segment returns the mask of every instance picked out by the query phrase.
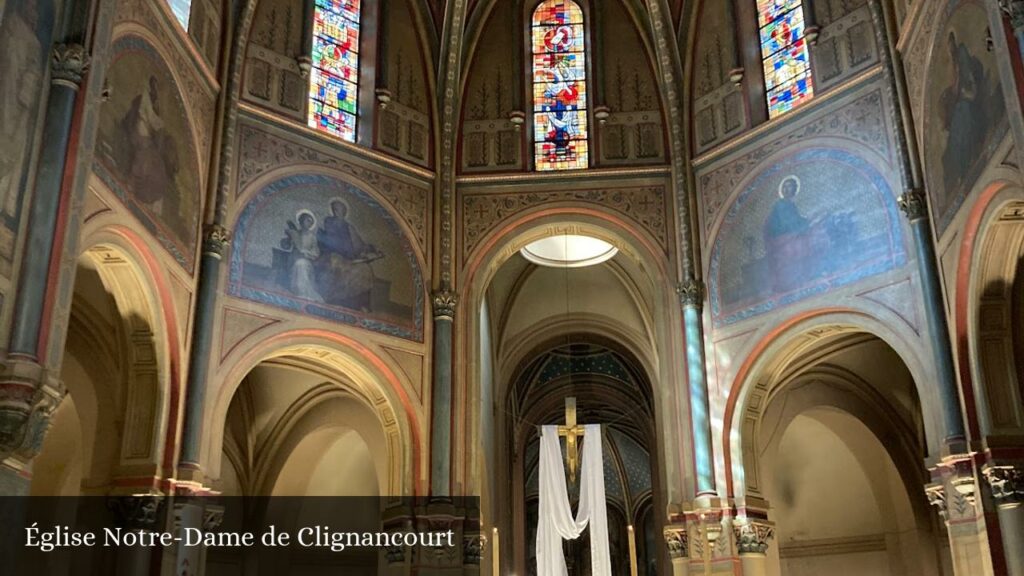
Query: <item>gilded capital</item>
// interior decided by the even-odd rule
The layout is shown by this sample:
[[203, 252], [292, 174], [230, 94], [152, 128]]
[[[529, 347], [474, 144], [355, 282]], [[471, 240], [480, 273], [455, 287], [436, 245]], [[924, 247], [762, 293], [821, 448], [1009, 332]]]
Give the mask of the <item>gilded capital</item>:
[[680, 299], [680, 303], [685, 307], [694, 307], [700, 309], [702, 308], [705, 295], [705, 290], [703, 282], [691, 277], [680, 283], [677, 287], [677, 293]]
[[1018, 504], [1024, 502], [1024, 467], [1014, 466], [988, 465], [983, 469], [983, 473], [992, 491], [992, 495], [999, 505]]
[[948, 519], [948, 511], [946, 495], [944, 486], [940, 483], [937, 483], [926, 486], [925, 491], [926, 496], [930, 505], [935, 506], [939, 515], [944, 522]]
[[898, 204], [900, 208], [911, 222], [927, 217], [927, 201], [924, 193], [920, 190], [914, 189], [906, 192], [898, 198]]
[[220, 260], [225, 253], [230, 243], [231, 234], [225, 227], [216, 224], [207, 227], [204, 231], [203, 246], [203, 253], [214, 257]]
[[774, 526], [767, 521], [745, 518], [734, 520], [733, 528], [738, 554], [766, 554], [768, 547], [768, 543], [774, 536]]
[[51, 58], [51, 82], [56, 85], [62, 85], [77, 90], [80, 86], [83, 78], [90, 65], [90, 56], [83, 45], [71, 43], [73, 44], [58, 44], [53, 47]]
[[455, 311], [458, 301], [457, 295], [451, 291], [446, 289], [434, 293], [433, 298], [434, 319], [454, 319]]
[[689, 554], [688, 541], [688, 535], [685, 527], [677, 526], [675, 527], [666, 527], [663, 533], [670, 559], [674, 560], [679, 559], [688, 558]]

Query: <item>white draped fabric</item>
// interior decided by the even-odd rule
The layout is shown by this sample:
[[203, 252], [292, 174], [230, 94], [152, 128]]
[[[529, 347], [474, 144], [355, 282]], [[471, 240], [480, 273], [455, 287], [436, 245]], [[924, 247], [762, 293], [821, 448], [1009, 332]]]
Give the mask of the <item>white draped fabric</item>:
[[611, 576], [611, 570], [603, 466], [603, 453], [600, 425], [585, 425], [583, 449], [580, 477], [580, 500], [576, 518], [572, 518], [559, 439], [556, 426], [543, 426], [541, 433], [539, 468], [539, 509], [536, 546], [538, 567], [538, 576], [567, 576], [567, 570], [562, 544], [562, 539], [576, 539], [590, 525], [591, 576]]

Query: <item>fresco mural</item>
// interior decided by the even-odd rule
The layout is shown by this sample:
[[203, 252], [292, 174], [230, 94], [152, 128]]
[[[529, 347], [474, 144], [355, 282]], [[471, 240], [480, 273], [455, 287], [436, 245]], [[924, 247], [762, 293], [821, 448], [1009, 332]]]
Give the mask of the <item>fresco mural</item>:
[[832, 149], [807, 149], [761, 171], [739, 195], [728, 210], [712, 248], [709, 277], [714, 326], [724, 326], [903, 265], [906, 255], [895, 197], [884, 177], [866, 161], [848, 152]]
[[945, 229], [1008, 131], [1009, 125], [995, 57], [987, 48], [988, 16], [981, 2], [959, 2], [952, 2], [946, 17], [946, 24], [938, 28], [927, 73], [925, 143], [925, 155], [927, 183], [934, 220], [940, 233]]
[[153, 47], [141, 38], [128, 35], [115, 40], [113, 58], [107, 74], [107, 82], [116, 88], [102, 109], [97, 140], [95, 170], [100, 177], [174, 256], [179, 262], [191, 270], [196, 246], [201, 205], [197, 158], [184, 104], [166, 64]]
[[424, 297], [421, 274], [410, 242], [386, 209], [364, 191], [353, 185], [325, 175], [302, 174], [282, 178], [262, 188], [245, 207], [237, 222], [232, 250], [229, 294], [298, 312], [410, 339], [422, 340]]
[[17, 230], [21, 193], [26, 184], [30, 153], [34, 148], [31, 136], [37, 124], [40, 104], [43, 100], [43, 83], [49, 61], [48, 57], [55, 14], [52, 2], [41, 0], [9, 0], [0, 3], [0, 220], [8, 232], [0, 243], [0, 255], [6, 260], [10, 259], [14, 246], [13, 237]]

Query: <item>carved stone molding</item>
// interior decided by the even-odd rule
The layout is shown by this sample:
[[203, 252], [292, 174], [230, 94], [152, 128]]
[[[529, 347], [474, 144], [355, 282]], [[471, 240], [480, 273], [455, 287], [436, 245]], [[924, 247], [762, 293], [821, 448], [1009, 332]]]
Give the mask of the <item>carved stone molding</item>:
[[203, 246], [203, 253], [218, 259], [222, 259], [227, 250], [231, 240], [231, 234], [226, 228], [220, 225], [215, 224], [207, 227], [204, 231]]
[[115, 496], [108, 499], [107, 506], [114, 514], [118, 526], [134, 531], [152, 531], [156, 529], [159, 518], [165, 503], [165, 497], [157, 495], [150, 496]]
[[738, 553], [742, 555], [747, 554], [766, 554], [768, 547], [768, 543], [774, 536], [774, 525], [765, 521], [749, 519], [738, 519], [732, 524]]
[[898, 198], [898, 203], [900, 208], [911, 222], [922, 219], [927, 217], [927, 201], [924, 192], [920, 190], [909, 190]]
[[1020, 466], [998, 465], [987, 465], [982, 471], [991, 488], [993, 497], [999, 505], [1007, 505], [1024, 503], [1024, 467]]
[[681, 305], [685, 307], [693, 307], [702, 310], [706, 292], [703, 282], [693, 278], [689, 278], [677, 286], [677, 293], [679, 296]]
[[666, 527], [663, 533], [670, 559], [674, 560], [679, 559], [688, 558], [689, 554], [688, 541], [688, 533], [684, 527]]
[[90, 64], [90, 57], [84, 46], [74, 43], [70, 44], [58, 44], [53, 47], [51, 58], [51, 82], [56, 85], [65, 86], [77, 91]]
[[443, 290], [433, 295], [433, 310], [435, 319], [444, 319], [453, 320], [455, 315], [455, 311], [458, 301], [458, 297], [454, 292], [447, 290]]

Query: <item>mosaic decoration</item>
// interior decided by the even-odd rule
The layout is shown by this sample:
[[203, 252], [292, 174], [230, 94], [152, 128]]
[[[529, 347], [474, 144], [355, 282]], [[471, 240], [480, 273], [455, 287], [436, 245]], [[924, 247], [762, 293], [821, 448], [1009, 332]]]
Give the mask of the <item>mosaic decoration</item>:
[[761, 49], [770, 118], [774, 118], [789, 111], [813, 96], [813, 85], [805, 34], [804, 13], [801, 0], [758, 0], [758, 7]]
[[281, 178], [261, 188], [246, 205], [237, 221], [232, 251], [228, 294], [284, 309], [399, 337], [421, 341], [423, 334], [424, 291], [421, 273], [411, 244], [389, 211], [367, 193], [356, 186], [326, 175], [302, 174]]
[[309, 126], [349, 142], [355, 142], [358, 110], [359, 33], [360, 0], [315, 0], [315, 10], [313, 28], [312, 64], [310, 89]]
[[717, 327], [733, 324], [900, 267], [907, 262], [899, 212], [894, 195], [885, 177], [864, 159], [842, 150], [823, 148], [803, 150], [760, 171], [729, 206], [711, 250], [709, 282], [713, 324]]
[[579, 6], [571, 0], [545, 0], [533, 13], [531, 47], [533, 62], [534, 138], [536, 170], [551, 170], [582, 169], [588, 167], [586, 59], [583, 13]]
[[167, 0], [168, 3], [176, 19], [178, 20], [182, 27], [188, 30], [191, 5], [191, 0]]

